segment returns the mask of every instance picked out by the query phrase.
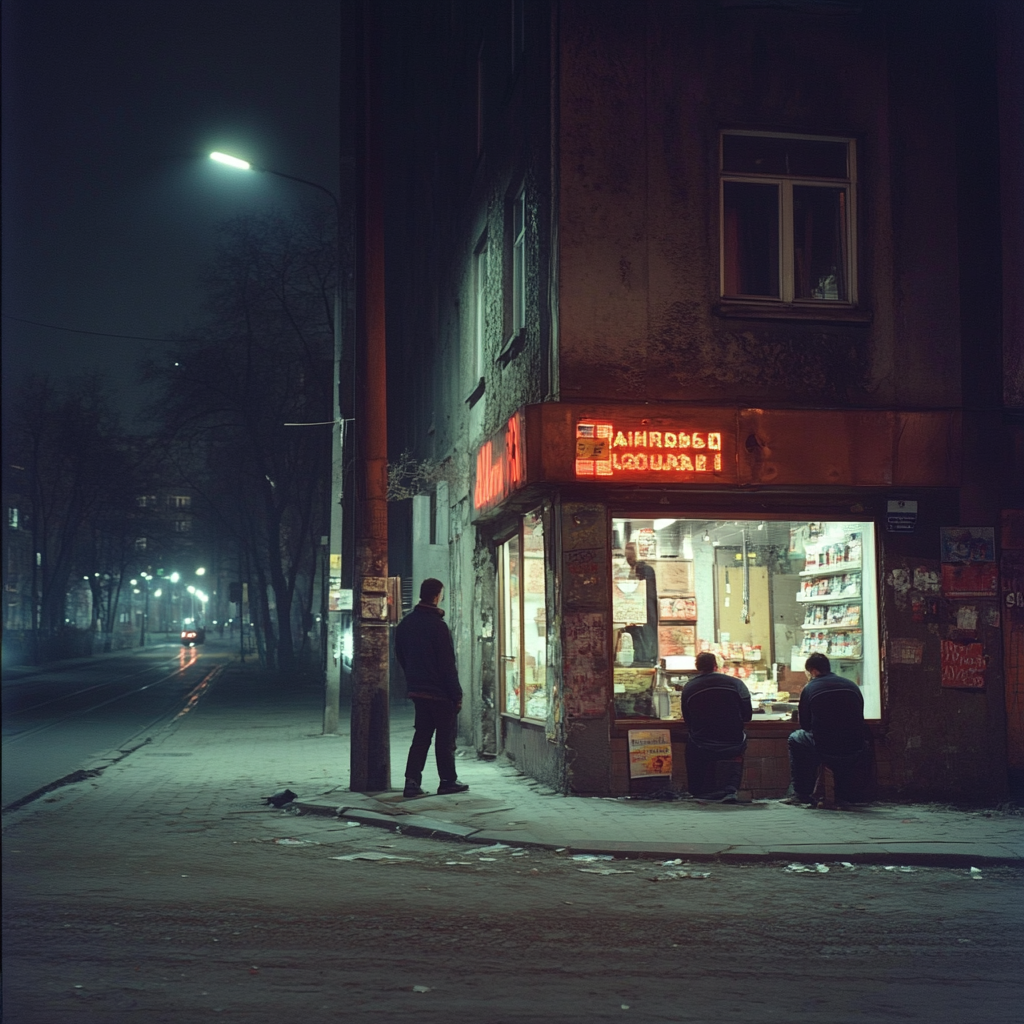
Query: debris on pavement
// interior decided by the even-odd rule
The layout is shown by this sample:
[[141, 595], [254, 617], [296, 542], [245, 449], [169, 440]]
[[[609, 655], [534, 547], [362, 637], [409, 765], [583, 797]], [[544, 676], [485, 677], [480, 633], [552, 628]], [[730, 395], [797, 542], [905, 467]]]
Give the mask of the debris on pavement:
[[375, 861], [403, 861], [410, 862], [416, 859], [393, 854], [371, 851], [363, 851], [365, 852], [334, 856], [330, 859], [341, 861], [354, 861], [358, 860]]
[[683, 870], [681, 871], [673, 871], [663, 872], [648, 879], [653, 882], [660, 882], [684, 879], [706, 879], [712, 874], [708, 872], [691, 871]]
[[294, 845], [320, 845], [314, 841], [291, 838], [280, 838], [274, 840], [274, 844], [290, 846]]
[[981, 880], [983, 877], [981, 869], [973, 866], [969, 870], [969, 875], [972, 879]]
[[279, 809], [297, 799], [298, 794], [286, 788], [275, 793], [270, 796], [262, 798], [265, 804]]
[[427, 993], [433, 990], [430, 987], [422, 985], [413, 985], [412, 988], [412, 992], [417, 993]]
[[600, 875], [629, 874], [636, 872], [632, 869], [599, 868], [581, 868], [576, 869], [582, 873], [587, 873]]
[[795, 862], [790, 864], [782, 870], [788, 873], [826, 873], [830, 870], [828, 866], [821, 863], [817, 863], [810, 865]]
[[611, 855], [577, 854], [572, 857], [572, 861], [581, 862], [611, 861], [615, 858]]

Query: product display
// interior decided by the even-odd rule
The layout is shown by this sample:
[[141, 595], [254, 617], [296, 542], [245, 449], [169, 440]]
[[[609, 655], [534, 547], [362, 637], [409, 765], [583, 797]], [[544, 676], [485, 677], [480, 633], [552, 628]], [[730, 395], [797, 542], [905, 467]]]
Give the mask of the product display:
[[[741, 679], [750, 691], [758, 720], [788, 720], [805, 680], [804, 663], [816, 651], [828, 655], [835, 671], [864, 687], [869, 718], [879, 708], [877, 603], [873, 573], [864, 569], [874, 565], [874, 527], [871, 523], [660, 519], [613, 519], [611, 560], [614, 669], [614, 709], [617, 718], [679, 718], [675, 697], [695, 671], [695, 656], [706, 651], [715, 655], [719, 672]], [[645, 587], [657, 587], [657, 673], [648, 669], [649, 658], [629, 659], [641, 636], [636, 624], [654, 615]], [[636, 578], [626, 556], [642, 550], [649, 582]]]

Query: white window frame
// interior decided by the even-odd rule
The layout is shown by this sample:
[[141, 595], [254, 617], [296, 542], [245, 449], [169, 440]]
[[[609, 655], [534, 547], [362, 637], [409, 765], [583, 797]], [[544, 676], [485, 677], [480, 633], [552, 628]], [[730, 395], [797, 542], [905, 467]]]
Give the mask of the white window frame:
[[[858, 255], [857, 232], [857, 158], [856, 139], [844, 136], [817, 135], [759, 131], [724, 130], [719, 133], [719, 233], [720, 273], [719, 294], [724, 301], [780, 305], [784, 304], [817, 309], [839, 308], [843, 310], [857, 305], [858, 298], [857, 263]], [[734, 295], [726, 292], [725, 188], [727, 182], [777, 185], [779, 192], [779, 297], [756, 295]], [[846, 220], [847, 244], [846, 260], [847, 268], [847, 298], [843, 300], [804, 298], [795, 298], [793, 218], [793, 186], [843, 188], [847, 196]], [[843, 179], [792, 175], [738, 173], [724, 171], [723, 147], [725, 136], [746, 136], [795, 139], [846, 144], [847, 150], [847, 177]]]
[[512, 288], [511, 292], [512, 314], [512, 334], [514, 338], [525, 327], [526, 321], [526, 194], [524, 186], [518, 192], [512, 205], [511, 218], [512, 244]]
[[473, 313], [474, 317], [473, 328], [474, 353], [473, 364], [473, 386], [476, 387], [480, 379], [485, 376], [486, 305], [488, 264], [488, 242], [485, 234], [478, 244], [474, 252], [473, 274], [474, 298]]

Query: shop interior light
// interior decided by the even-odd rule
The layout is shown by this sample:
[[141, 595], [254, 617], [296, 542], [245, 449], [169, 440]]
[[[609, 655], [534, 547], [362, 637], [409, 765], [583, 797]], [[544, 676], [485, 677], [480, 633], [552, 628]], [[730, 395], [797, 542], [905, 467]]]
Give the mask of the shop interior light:
[[711, 538], [709, 533], [706, 529], [703, 535], [703, 541], [706, 542], [710, 542]]

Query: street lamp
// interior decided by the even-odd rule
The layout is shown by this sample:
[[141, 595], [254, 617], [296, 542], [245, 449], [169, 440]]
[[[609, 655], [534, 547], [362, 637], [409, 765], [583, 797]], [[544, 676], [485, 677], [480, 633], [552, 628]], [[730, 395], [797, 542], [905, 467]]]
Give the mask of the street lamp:
[[[210, 155], [211, 160], [237, 170], [261, 172], [315, 188], [330, 198], [335, 210], [337, 265], [334, 304], [333, 409], [333, 418], [326, 423], [332, 426], [331, 489], [328, 566], [321, 568], [322, 581], [321, 622], [331, 623], [331, 615], [336, 615], [335, 628], [340, 629], [341, 612], [330, 613], [328, 596], [334, 561], [333, 555], [337, 555], [338, 587], [341, 583], [341, 555], [343, 543], [344, 453], [344, 439], [345, 421], [342, 417], [340, 403], [342, 290], [341, 285], [342, 254], [341, 249], [341, 207], [335, 194], [316, 182], [264, 167], [215, 150]], [[322, 647], [325, 682], [325, 702], [323, 728], [324, 734], [337, 732], [339, 720], [340, 682], [341, 664], [336, 674], [328, 671], [330, 650], [333, 645], [328, 628], [328, 643]], [[307, 424], [286, 424], [293, 427]], [[308, 424], [316, 427], [326, 424]]]

